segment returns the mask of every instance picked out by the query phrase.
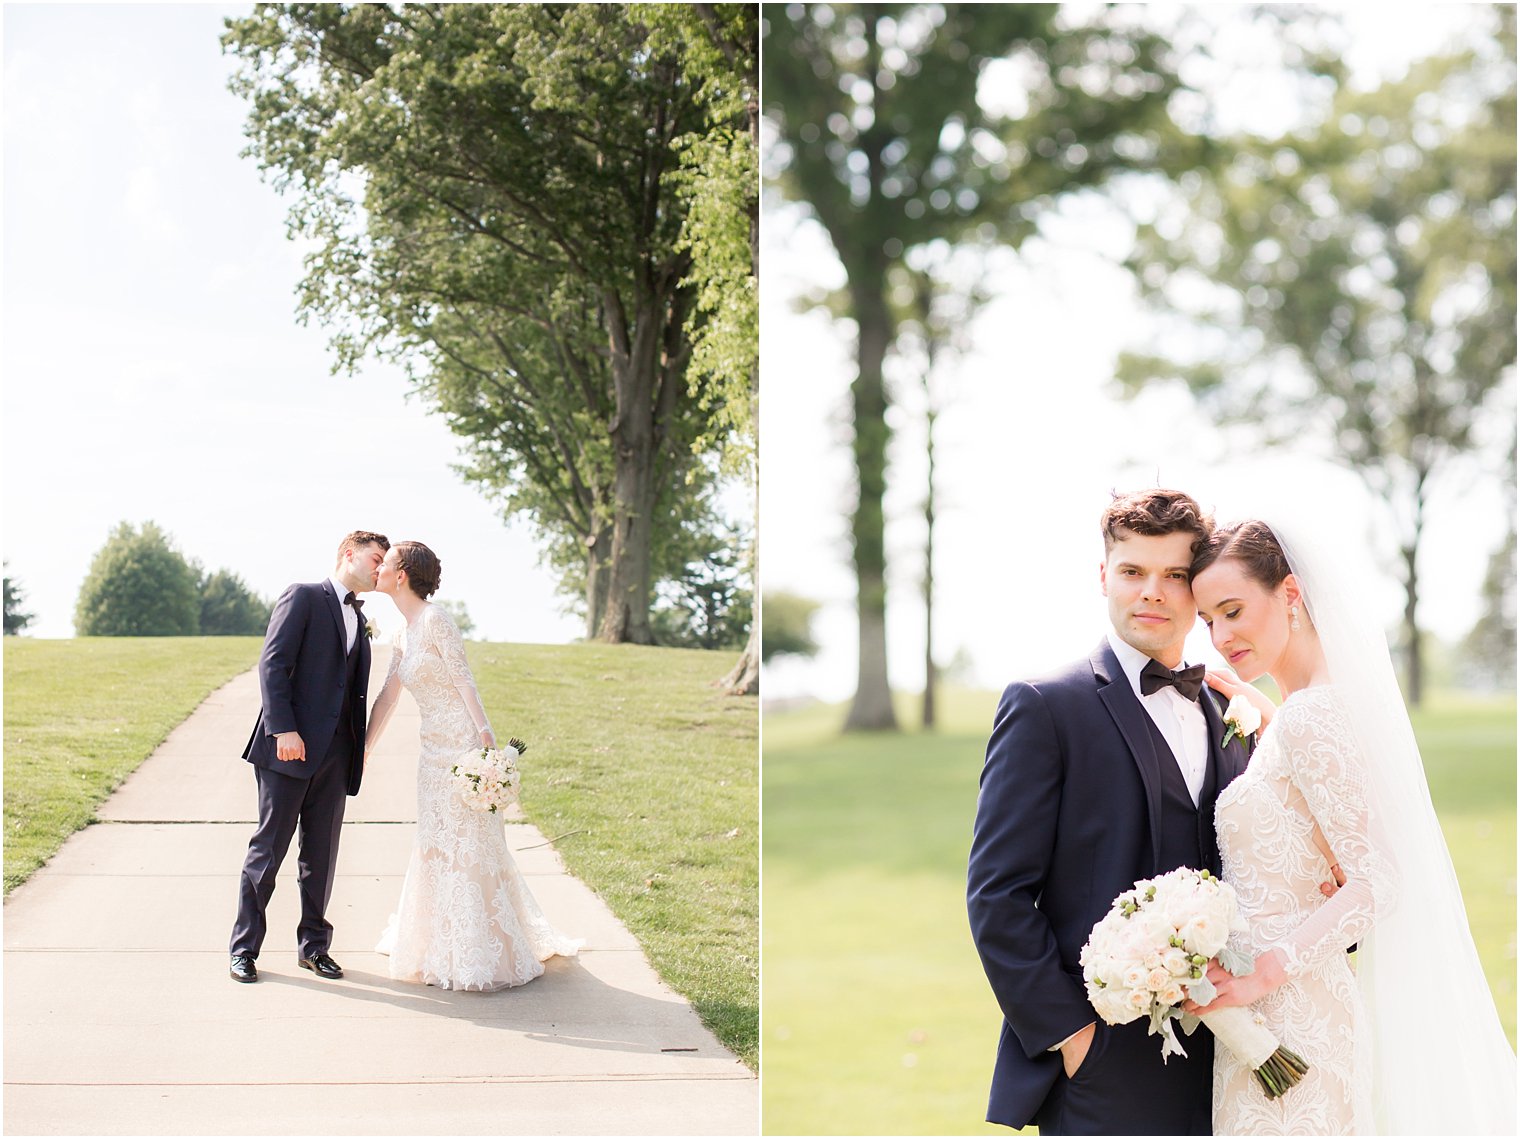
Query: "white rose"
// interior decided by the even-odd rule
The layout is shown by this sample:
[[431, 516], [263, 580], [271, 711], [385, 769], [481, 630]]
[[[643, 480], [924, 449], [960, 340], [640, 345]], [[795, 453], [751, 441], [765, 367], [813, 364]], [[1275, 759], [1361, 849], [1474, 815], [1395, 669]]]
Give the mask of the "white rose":
[[1130, 1010], [1143, 1013], [1150, 1009], [1154, 995], [1147, 990], [1137, 988], [1129, 991], [1125, 999], [1125, 1004]]
[[1150, 970], [1145, 979], [1146, 987], [1153, 992], [1158, 992], [1171, 983], [1171, 975], [1166, 969], [1158, 967]]
[[1140, 989], [1145, 985], [1147, 972], [1143, 966], [1137, 963], [1127, 967], [1122, 974], [1122, 985], [1125, 989], [1134, 990]]
[[1191, 966], [1187, 955], [1182, 949], [1170, 948], [1163, 954], [1162, 965], [1172, 977], [1181, 977], [1186, 975], [1190, 972]]
[[1255, 733], [1261, 727], [1262, 717], [1260, 712], [1244, 695], [1237, 695], [1231, 699], [1224, 713], [1225, 722], [1235, 724], [1240, 735], [1244, 736]]
[[1181, 985], [1174, 981], [1163, 988], [1157, 994], [1157, 998], [1162, 1004], [1170, 1006], [1180, 1005], [1186, 995]]

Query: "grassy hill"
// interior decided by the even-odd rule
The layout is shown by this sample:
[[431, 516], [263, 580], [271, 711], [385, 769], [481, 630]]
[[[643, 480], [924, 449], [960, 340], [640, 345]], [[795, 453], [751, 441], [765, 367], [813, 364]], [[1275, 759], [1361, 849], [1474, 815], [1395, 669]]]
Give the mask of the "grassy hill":
[[[764, 717], [764, 1123], [767, 1133], [954, 1134], [1008, 1133], [982, 1122], [1000, 1018], [970, 938], [964, 903], [965, 874], [979, 774], [997, 694], [951, 690], [942, 706], [942, 728], [937, 732], [840, 736], [844, 708], [822, 707]], [[1435, 800], [1464, 891], [1473, 931], [1506, 1030], [1515, 1039], [1515, 702], [1435, 695], [1414, 719]], [[899, 721], [913, 723], [917, 711], [903, 702]]]
[[[758, 1049], [758, 870], [757, 703], [752, 699], [725, 697], [706, 683], [729, 669], [733, 654], [624, 646], [584, 645], [550, 646], [471, 643], [467, 649], [485, 703], [499, 732], [538, 743], [535, 777], [523, 790], [524, 813], [556, 843], [569, 870], [595, 889], [640, 942], [663, 979], [688, 999], [721, 1040], [754, 1068]], [[5, 892], [29, 877], [72, 833], [93, 821], [95, 809], [211, 691], [256, 663], [262, 638], [90, 638], [62, 641], [7, 638], [4, 645]]]

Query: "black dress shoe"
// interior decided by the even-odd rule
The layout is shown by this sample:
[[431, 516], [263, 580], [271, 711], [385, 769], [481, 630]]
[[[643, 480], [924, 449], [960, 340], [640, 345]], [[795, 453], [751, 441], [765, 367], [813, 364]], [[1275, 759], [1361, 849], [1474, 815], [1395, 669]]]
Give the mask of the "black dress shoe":
[[257, 981], [257, 972], [254, 958], [248, 955], [236, 954], [231, 956], [229, 971], [231, 978], [242, 983], [252, 983]]
[[327, 979], [340, 979], [343, 975], [343, 971], [331, 957], [324, 953], [319, 953], [310, 958], [302, 958], [298, 961], [300, 967], [314, 972], [318, 976]]

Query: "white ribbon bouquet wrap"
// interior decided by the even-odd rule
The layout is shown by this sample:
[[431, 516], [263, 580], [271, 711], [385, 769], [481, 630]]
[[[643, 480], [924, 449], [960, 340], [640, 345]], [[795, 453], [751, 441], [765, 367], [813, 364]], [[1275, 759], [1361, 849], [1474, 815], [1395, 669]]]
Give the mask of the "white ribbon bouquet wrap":
[[521, 778], [516, 761], [528, 745], [514, 738], [506, 747], [473, 749], [462, 754], [450, 770], [458, 785], [459, 795], [465, 804], [473, 809], [495, 813], [518, 801]]
[[[1180, 1008], [1187, 998], [1206, 1006], [1218, 993], [1205, 974], [1209, 959], [1217, 957], [1221, 966], [1237, 977], [1254, 970], [1254, 960], [1227, 945], [1231, 930], [1243, 929], [1233, 888], [1208, 873], [1184, 867], [1141, 882], [1115, 899], [1109, 912], [1095, 926], [1080, 956], [1088, 998], [1098, 1015], [1109, 1025], [1122, 1025], [1148, 1016], [1150, 1034], [1161, 1035], [1163, 1062], [1172, 1054], [1187, 1056], [1171, 1022], [1178, 1018], [1189, 1035], [1200, 1020]], [[1248, 1008], [1232, 1007], [1209, 1012], [1201, 1018], [1216, 1038], [1252, 1070], [1268, 1098], [1277, 1098], [1297, 1084], [1309, 1068], [1301, 1058], [1284, 1048]]]

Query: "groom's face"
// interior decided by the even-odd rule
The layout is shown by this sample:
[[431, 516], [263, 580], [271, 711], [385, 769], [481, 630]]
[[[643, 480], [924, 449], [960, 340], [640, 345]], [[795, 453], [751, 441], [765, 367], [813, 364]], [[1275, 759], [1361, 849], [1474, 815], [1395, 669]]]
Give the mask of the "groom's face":
[[1100, 575], [1103, 591], [1108, 600], [1110, 618], [1117, 635], [1131, 646], [1173, 668], [1181, 661], [1183, 643], [1197, 618], [1188, 577], [1194, 536], [1182, 531], [1153, 537], [1121, 530], [1106, 558]]

